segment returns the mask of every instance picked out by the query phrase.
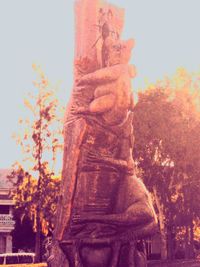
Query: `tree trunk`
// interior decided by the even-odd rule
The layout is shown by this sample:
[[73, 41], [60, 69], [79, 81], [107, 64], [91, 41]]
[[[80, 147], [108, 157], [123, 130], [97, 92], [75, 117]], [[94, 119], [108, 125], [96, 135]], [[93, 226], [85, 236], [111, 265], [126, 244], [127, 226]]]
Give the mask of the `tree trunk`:
[[184, 201], [185, 217], [185, 235], [184, 239], [185, 243], [185, 258], [188, 259], [190, 258], [190, 234], [189, 230], [190, 222], [190, 203], [191, 197], [188, 193], [189, 189], [188, 186], [184, 186], [183, 191], [184, 197]]
[[194, 248], [194, 231], [193, 216], [194, 218], [193, 207], [194, 203], [193, 200], [193, 196], [191, 188], [190, 189], [190, 193], [189, 197], [190, 195], [189, 208], [189, 223], [190, 235], [189, 233], [190, 239], [190, 257], [191, 259], [195, 257]]
[[185, 258], [188, 259], [189, 259], [189, 248], [190, 250], [189, 241], [189, 227], [187, 224], [185, 227]]
[[37, 217], [37, 228], [35, 240], [35, 262], [37, 263], [41, 261], [41, 232], [40, 219], [38, 214]]
[[158, 211], [158, 216], [160, 228], [161, 246], [161, 259], [163, 260], [167, 259], [167, 233], [165, 225], [165, 218], [164, 213], [163, 206], [160, 202], [160, 200], [155, 187], [154, 189], [153, 187], [153, 192], [156, 204]]
[[174, 239], [175, 239], [173, 230], [173, 226], [168, 226], [167, 231], [167, 246], [168, 250], [167, 253], [167, 257], [169, 260], [173, 260], [175, 256], [174, 251], [175, 253], [175, 248]]
[[190, 258], [194, 258], [195, 254], [194, 256], [194, 231], [193, 218], [191, 217], [193, 217], [191, 214], [190, 225]]

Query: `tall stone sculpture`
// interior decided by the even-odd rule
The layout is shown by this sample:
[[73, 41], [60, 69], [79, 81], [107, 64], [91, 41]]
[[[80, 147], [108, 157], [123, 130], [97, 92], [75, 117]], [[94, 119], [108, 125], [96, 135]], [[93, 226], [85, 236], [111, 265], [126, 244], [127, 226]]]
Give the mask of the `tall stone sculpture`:
[[49, 260], [49, 266], [92, 267], [123, 267], [146, 266], [144, 261], [137, 251], [136, 244], [137, 239], [150, 235], [155, 231], [156, 219], [150, 197], [143, 183], [135, 176], [132, 152], [134, 142], [132, 125], [133, 115], [133, 98], [131, 88], [131, 78], [135, 77], [135, 67], [128, 64], [134, 44], [134, 40], [122, 41], [120, 37], [123, 24], [123, 10], [115, 7], [99, 0], [78, 0], [75, 7], [77, 20], [76, 29], [75, 75], [73, 92], [67, 109], [64, 128], [64, 154], [61, 191], [57, 211], [54, 234]]

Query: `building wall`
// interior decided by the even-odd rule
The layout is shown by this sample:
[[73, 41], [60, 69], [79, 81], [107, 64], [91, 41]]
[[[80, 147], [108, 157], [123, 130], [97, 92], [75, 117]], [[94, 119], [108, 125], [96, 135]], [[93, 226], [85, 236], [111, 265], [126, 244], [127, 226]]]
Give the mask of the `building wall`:
[[14, 202], [10, 196], [10, 193], [13, 188], [13, 185], [7, 177], [11, 171], [12, 170], [4, 169], [0, 169], [0, 253], [11, 253], [12, 251], [12, 238], [11, 233], [15, 226], [15, 223], [13, 219], [13, 210]]

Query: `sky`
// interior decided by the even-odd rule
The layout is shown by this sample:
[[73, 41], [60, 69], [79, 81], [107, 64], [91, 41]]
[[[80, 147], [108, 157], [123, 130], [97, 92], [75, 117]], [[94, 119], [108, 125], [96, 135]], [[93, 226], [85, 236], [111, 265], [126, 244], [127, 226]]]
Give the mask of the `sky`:
[[[72, 86], [72, 73], [74, 46], [74, 9], [73, 11], [74, 0], [0, 0], [0, 78], [0, 126], [0, 168], [10, 168], [15, 161], [20, 161], [22, 157], [21, 151], [11, 136], [19, 130], [18, 119], [26, 117], [26, 112], [23, 106], [23, 99], [34, 89], [32, 83], [35, 78], [35, 74], [31, 66], [35, 63], [40, 65], [48, 77], [52, 84], [59, 84], [59, 97], [63, 104], [68, 101]], [[125, 9], [125, 22], [123, 35], [123, 39], [134, 38], [136, 43], [131, 61], [137, 67], [137, 76], [133, 82], [133, 87], [136, 92], [144, 87], [144, 82], [147, 78], [151, 83], [167, 75], [172, 75], [178, 67], [184, 67], [191, 71], [199, 70], [200, 64], [200, 37], [199, 33], [200, 19], [199, 13], [200, 7], [200, 0], [110, 0], [109, 2], [117, 5]]]

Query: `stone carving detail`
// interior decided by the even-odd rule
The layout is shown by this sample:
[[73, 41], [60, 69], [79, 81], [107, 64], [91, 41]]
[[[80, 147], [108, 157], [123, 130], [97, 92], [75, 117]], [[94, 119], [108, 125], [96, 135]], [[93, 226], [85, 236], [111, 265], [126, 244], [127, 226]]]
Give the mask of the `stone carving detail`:
[[123, 41], [119, 40], [119, 33], [113, 28], [112, 21], [113, 14], [110, 9], [106, 10], [99, 8], [99, 31], [101, 35], [101, 63], [94, 58], [85, 57], [79, 58], [75, 61], [75, 83], [70, 103], [67, 109], [64, 130], [65, 141], [61, 192], [57, 210], [53, 240], [49, 247], [49, 256], [48, 265], [52, 267], [64, 266], [77, 267], [123, 267], [146, 266], [146, 260], [136, 248], [137, 239], [151, 235], [156, 230], [156, 218], [149, 194], [141, 180], [135, 176], [132, 152], [134, 142], [132, 125], [133, 115], [133, 97], [131, 87], [131, 78], [135, 78], [136, 72], [134, 66], [129, 65], [131, 51], [134, 45], [134, 40]]

